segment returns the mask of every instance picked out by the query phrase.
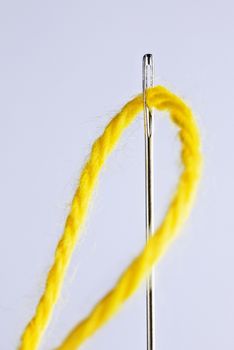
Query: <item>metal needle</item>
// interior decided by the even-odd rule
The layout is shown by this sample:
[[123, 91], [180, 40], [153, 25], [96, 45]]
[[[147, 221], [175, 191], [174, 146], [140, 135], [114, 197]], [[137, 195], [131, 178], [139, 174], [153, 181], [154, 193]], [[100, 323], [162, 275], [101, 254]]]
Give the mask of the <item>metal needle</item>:
[[[146, 239], [148, 240], [153, 233], [154, 227], [154, 176], [153, 151], [153, 113], [151, 109], [147, 106], [146, 97], [147, 92], [147, 88], [152, 87], [154, 83], [154, 68], [153, 57], [150, 53], [143, 56], [143, 92], [144, 114], [144, 121], [145, 143], [145, 197], [146, 205], [145, 203], [146, 211]], [[147, 280], [146, 291], [146, 295], [147, 339], [147, 350], [155, 350], [155, 316], [154, 293], [154, 277], [152, 272]]]

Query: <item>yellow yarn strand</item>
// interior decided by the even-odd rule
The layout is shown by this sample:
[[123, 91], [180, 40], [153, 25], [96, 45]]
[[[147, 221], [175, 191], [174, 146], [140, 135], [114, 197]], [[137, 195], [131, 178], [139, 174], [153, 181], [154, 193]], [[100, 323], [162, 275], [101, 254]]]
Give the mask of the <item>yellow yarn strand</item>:
[[[158, 86], [147, 90], [147, 103], [149, 107], [169, 112], [171, 119], [179, 128], [179, 137], [182, 145], [181, 158], [183, 169], [178, 182], [177, 188], [164, 218], [160, 226], [155, 232], [142, 251], [125, 270], [112, 290], [101, 300], [97, 303], [88, 316], [71, 331], [57, 350], [76, 350], [115, 314], [129, 297], [133, 294], [162, 255], [169, 244], [175, 236], [189, 214], [194, 198], [201, 172], [202, 159], [200, 149], [200, 141], [199, 132], [190, 109], [182, 100], [163, 87]], [[65, 274], [87, 213], [90, 201], [102, 167], [109, 155], [115, 147], [123, 132], [143, 109], [143, 100], [141, 94], [126, 104], [122, 109], [109, 123], [102, 134], [93, 144], [90, 156], [81, 173], [79, 185], [72, 202], [70, 212], [66, 221], [64, 231], [56, 249], [54, 262], [48, 274], [44, 292], [37, 306], [34, 316], [27, 326], [22, 336], [19, 350], [34, 350], [39, 347], [41, 339], [50, 319], [61, 290]]]

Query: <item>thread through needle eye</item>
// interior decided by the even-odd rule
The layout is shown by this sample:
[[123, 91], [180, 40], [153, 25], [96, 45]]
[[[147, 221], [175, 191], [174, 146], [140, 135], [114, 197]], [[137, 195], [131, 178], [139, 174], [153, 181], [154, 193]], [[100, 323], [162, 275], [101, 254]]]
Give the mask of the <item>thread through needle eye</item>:
[[[150, 237], [153, 233], [154, 227], [154, 178], [153, 145], [154, 141], [153, 126], [153, 111], [147, 106], [147, 89], [154, 86], [154, 67], [153, 56], [150, 54], [145, 54], [143, 58], [142, 76], [143, 90], [144, 118], [145, 147], [145, 199], [146, 221], [146, 240], [148, 241]], [[155, 308], [154, 293], [155, 289], [153, 272], [152, 271], [147, 279], [146, 286], [146, 309], [147, 343], [147, 350], [155, 350]]]

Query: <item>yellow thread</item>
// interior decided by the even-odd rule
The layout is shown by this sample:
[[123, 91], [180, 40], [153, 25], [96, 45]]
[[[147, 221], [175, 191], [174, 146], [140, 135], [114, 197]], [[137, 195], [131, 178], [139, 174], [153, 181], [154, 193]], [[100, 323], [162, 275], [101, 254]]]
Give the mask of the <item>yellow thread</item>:
[[[182, 100], [163, 87], [158, 86], [147, 90], [147, 103], [149, 107], [169, 111], [172, 120], [179, 128], [179, 137], [182, 144], [181, 158], [184, 169], [179, 179], [176, 191], [165, 216], [160, 226], [141, 252], [125, 270], [113, 289], [100, 301], [96, 305], [88, 316], [73, 329], [57, 350], [73, 350], [77, 349], [119, 310], [122, 305], [136, 290], [163, 253], [168, 245], [184, 222], [188, 215], [193, 201], [201, 171], [202, 158], [200, 151], [200, 139], [198, 130], [191, 111]], [[142, 95], [139, 95], [125, 105], [121, 111], [112, 119], [105, 129], [102, 135], [97, 139], [93, 145], [90, 156], [81, 173], [79, 185], [72, 202], [70, 212], [66, 221], [64, 231], [56, 249], [54, 262], [48, 274], [44, 292], [37, 306], [35, 315], [27, 326], [21, 338], [20, 350], [33, 350], [38, 348], [43, 334], [48, 324], [60, 293], [65, 273], [71, 258], [80, 230], [85, 218], [91, 197], [102, 167], [108, 156], [112, 151], [123, 132], [143, 109]]]

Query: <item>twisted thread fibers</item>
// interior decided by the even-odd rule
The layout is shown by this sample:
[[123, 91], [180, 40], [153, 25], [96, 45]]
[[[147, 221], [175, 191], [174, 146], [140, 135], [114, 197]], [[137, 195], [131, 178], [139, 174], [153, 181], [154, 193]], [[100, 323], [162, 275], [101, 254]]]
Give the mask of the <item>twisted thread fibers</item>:
[[[85, 319], [75, 326], [62, 343], [56, 350], [76, 350], [114, 315], [128, 298], [133, 294], [162, 255], [169, 244], [175, 236], [189, 214], [194, 198], [201, 172], [202, 160], [200, 149], [200, 141], [199, 132], [190, 109], [181, 99], [163, 87], [158, 86], [147, 90], [147, 103], [150, 108], [155, 108], [162, 111], [168, 111], [172, 120], [179, 129], [179, 138], [182, 144], [181, 155], [183, 170], [180, 176], [177, 187], [166, 214], [161, 224], [147, 243], [142, 251], [131, 263], [122, 274], [113, 289], [106, 294], [96, 305]], [[120, 112], [109, 122], [103, 133], [94, 143], [88, 160], [82, 170], [77, 191], [74, 196], [69, 214], [67, 218], [62, 236], [57, 246], [53, 264], [48, 274], [44, 291], [40, 299], [33, 317], [25, 329], [19, 346], [19, 350], [34, 350], [39, 347], [43, 334], [50, 320], [55, 305], [58, 299], [62, 286], [65, 274], [80, 232], [85, 219], [91, 198], [101, 170], [104, 163], [116, 145], [123, 132], [143, 109], [143, 100], [142, 95], [138, 95], [124, 106]]]

